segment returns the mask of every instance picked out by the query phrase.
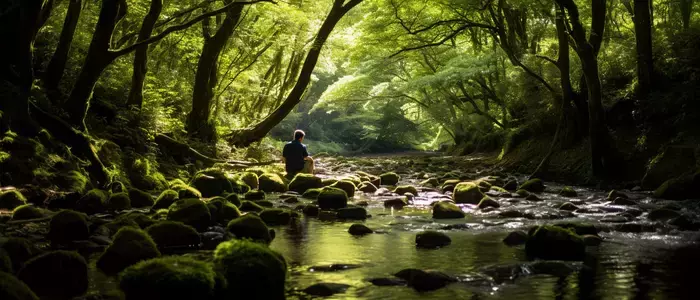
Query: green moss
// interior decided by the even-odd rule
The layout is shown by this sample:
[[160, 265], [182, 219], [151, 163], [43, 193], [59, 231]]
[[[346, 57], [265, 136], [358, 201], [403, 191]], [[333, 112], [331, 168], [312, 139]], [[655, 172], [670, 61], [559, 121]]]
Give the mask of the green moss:
[[399, 182], [400, 178], [401, 177], [397, 174], [393, 172], [389, 172], [379, 175], [380, 179], [381, 185], [395, 185]]
[[26, 204], [26, 198], [17, 190], [11, 190], [0, 193], [0, 209], [5, 209], [12, 210], [22, 205]]
[[251, 187], [239, 180], [231, 182], [233, 190], [233, 193], [242, 194], [244, 194], [251, 190]]
[[263, 245], [247, 241], [234, 240], [218, 245], [214, 255], [214, 267], [218, 274], [222, 274], [228, 282], [225, 292], [225, 296], [231, 298], [237, 298], [241, 295], [254, 295], [260, 299], [285, 299], [285, 283], [287, 271], [287, 266], [283, 257]]
[[231, 203], [227, 202], [225, 202], [222, 206], [217, 213], [217, 220], [220, 222], [225, 223], [233, 219], [237, 218], [241, 216], [241, 213], [237, 206]]
[[259, 189], [267, 193], [283, 193], [287, 191], [287, 187], [284, 181], [280, 175], [272, 173], [266, 173], [259, 176], [258, 182], [259, 180]]
[[358, 190], [359, 190], [365, 193], [373, 193], [377, 191], [377, 187], [373, 184], [369, 182], [364, 182], [363, 184], [362, 182], [358, 188]]
[[0, 271], [0, 299], [7, 300], [40, 300], [29, 287], [22, 281], [10, 274], [5, 272]]
[[128, 193], [122, 193], [111, 194], [107, 203], [107, 208], [110, 210], [126, 210], [131, 208], [131, 202]]
[[525, 190], [529, 192], [536, 193], [540, 193], [544, 192], [545, 188], [544, 184], [542, 180], [537, 178], [534, 178], [527, 181], [520, 186], [519, 189]]
[[187, 184], [186, 182], [181, 179], [177, 178], [178, 179], [174, 179], [168, 182], [168, 187], [171, 189], [173, 189], [173, 187], [181, 185], [186, 186]]
[[119, 287], [124, 292], [125, 300], [148, 300], [159, 299], [178, 300], [201, 299], [206, 300], [215, 299], [216, 290], [222, 281], [218, 279], [212, 265], [207, 263], [198, 261], [191, 258], [178, 256], [151, 259], [138, 263], [124, 270], [119, 277]]
[[198, 190], [195, 188], [188, 185], [177, 185], [172, 187], [172, 189], [178, 192], [178, 198], [182, 199], [191, 198], [200, 198], [202, 197], [202, 193]]
[[83, 196], [79, 200], [76, 205], [76, 210], [85, 213], [90, 214], [103, 213], [106, 209], [106, 205], [108, 194], [104, 191], [97, 189], [92, 189]]
[[227, 230], [239, 239], [249, 239], [257, 242], [266, 243], [270, 243], [273, 238], [264, 221], [259, 217], [255, 215], [247, 214], [231, 221], [227, 225]]
[[253, 189], [257, 189], [259, 185], [259, 178], [257, 174], [250, 172], [245, 172], [241, 174], [240, 175], [239, 180], [243, 182], [247, 185]]
[[433, 187], [437, 187], [439, 185], [439, 181], [438, 179], [433, 177], [422, 181], [420, 183], [421, 186]]
[[402, 186], [398, 186], [393, 192], [400, 195], [404, 195], [406, 193], [410, 193], [417, 197], [418, 193], [417, 189], [413, 186], [408, 185], [404, 185]]
[[114, 275], [126, 268], [141, 261], [161, 256], [155, 243], [148, 234], [141, 230], [126, 227], [119, 230], [115, 236], [113, 242], [97, 260], [97, 268], [109, 275]]
[[296, 192], [302, 194], [309, 189], [315, 188], [319, 188], [323, 187], [322, 179], [311, 174], [299, 173], [291, 181], [288, 186], [288, 190]]
[[152, 167], [150, 161], [145, 158], [135, 158], [132, 163], [127, 172], [132, 185], [136, 188], [144, 190], [161, 190], [165, 188], [168, 183], [164, 176]]
[[35, 244], [24, 238], [11, 237], [3, 240], [0, 244], [0, 250], [4, 251], [8, 256], [12, 264], [12, 269], [15, 271], [19, 271], [24, 265], [27, 261], [39, 253], [39, 251], [35, 245]]
[[18, 220], [22, 220], [35, 219], [44, 217], [44, 214], [42, 210], [30, 204], [26, 204], [17, 207], [13, 210], [12, 219], [14, 221]]
[[478, 185], [471, 182], [461, 182], [455, 186], [453, 193], [453, 201], [456, 203], [460, 203], [477, 204], [483, 199], [485, 195], [481, 191]]
[[69, 171], [65, 173], [59, 173], [55, 174], [52, 178], [52, 182], [57, 185], [61, 189], [69, 191], [81, 193], [85, 191], [88, 185], [89, 181], [87, 177], [81, 173], [74, 171]]
[[532, 230], [525, 247], [527, 255], [534, 258], [553, 260], [582, 260], [585, 256], [585, 245], [582, 238], [572, 231], [558, 226], [544, 225]]
[[449, 201], [441, 201], [434, 204], [432, 210], [432, 215], [434, 219], [457, 219], [464, 218], [465, 214], [458, 206], [453, 203]]
[[131, 188], [128, 193], [130, 199], [130, 203], [132, 207], [137, 208], [150, 207], [154, 205], [153, 196], [149, 193], [146, 192], [139, 189]]
[[336, 188], [330, 187], [326, 187], [322, 189], [317, 198], [318, 205], [322, 210], [331, 209], [337, 209], [347, 207], [348, 197], [344, 190]]
[[211, 214], [206, 204], [202, 201], [198, 199], [183, 199], [177, 201], [170, 206], [167, 217], [168, 220], [182, 222], [188, 225], [192, 226], [198, 230], [205, 230], [210, 225], [211, 219]]
[[287, 225], [294, 219], [299, 217], [298, 213], [287, 210], [281, 209], [266, 209], [260, 212], [259, 216], [268, 226], [272, 226]]
[[347, 196], [347, 197], [351, 198], [355, 196], [354, 195], [356, 188], [356, 184], [349, 180], [344, 179], [346, 180], [341, 180], [330, 186], [332, 187], [341, 189], [346, 192]]
[[498, 202], [487, 196], [486, 196], [479, 202], [478, 207], [480, 209], [484, 209], [488, 207], [499, 208], [500, 206], [500, 204]]
[[194, 228], [181, 222], [167, 221], [162, 221], [145, 228], [146, 233], [151, 237], [161, 251], [168, 248], [193, 246], [198, 247], [201, 242], [200, 236]]
[[260, 212], [264, 210], [264, 207], [261, 206], [253, 202], [249, 201], [242, 201], [242, 202], [239, 208], [241, 210], [239, 211], [248, 212]]
[[329, 178], [325, 178], [327, 179], [322, 179], [322, 183], [323, 187], [330, 186], [331, 186], [337, 183], [340, 180]]
[[28, 261], [24, 267], [18, 272], [18, 278], [27, 284], [37, 296], [42, 298], [63, 299], [69, 299], [84, 294], [88, 288], [88, 267], [85, 259], [76, 252], [66, 251], [54, 251], [36, 257]]
[[261, 200], [265, 199], [265, 192], [260, 190], [251, 190], [244, 195], [244, 199], [249, 200]]
[[461, 182], [463, 182], [459, 179], [450, 179], [443, 182], [442, 187], [447, 186], [455, 186]]
[[211, 172], [207, 173], [197, 173], [189, 184], [201, 192], [202, 197], [208, 198], [222, 195], [226, 193], [234, 192], [234, 189], [231, 183], [226, 176], [222, 173], [215, 173]]
[[137, 224], [138, 228], [142, 228], [142, 229], [150, 226], [157, 222], [150, 217], [140, 212], [129, 212], [131, 213], [123, 214], [121, 215], [116, 218], [116, 220], [120, 220], [125, 219], [131, 220]]
[[558, 194], [565, 197], [575, 197], [578, 195], [576, 191], [572, 188], [568, 186], [565, 186]]
[[156, 210], [159, 209], [164, 209], [168, 208], [175, 202], [179, 199], [179, 197], [178, 192], [177, 192], [173, 190], [164, 190], [158, 197], [155, 201], [155, 202], [152, 208]]
[[509, 192], [505, 189], [501, 187], [497, 186], [493, 185], [495, 186], [491, 186], [490, 190], [493, 191], [499, 192], [502, 193], [507, 193]]
[[74, 211], [68, 210], [64, 210], [53, 216], [49, 223], [48, 239], [53, 243], [62, 243], [77, 240], [86, 240], [89, 236], [88, 223], [84, 214]]
[[230, 203], [234, 205], [239, 207], [241, 206], [241, 202], [240, 197], [236, 194], [230, 194], [226, 196], [226, 200]]
[[11, 157], [10, 153], [4, 152], [5, 151], [0, 151], [0, 164], [1, 164], [9, 160]]
[[322, 189], [320, 188], [313, 188], [307, 190], [302, 194], [302, 198], [311, 199], [317, 199], [318, 195], [321, 193]]

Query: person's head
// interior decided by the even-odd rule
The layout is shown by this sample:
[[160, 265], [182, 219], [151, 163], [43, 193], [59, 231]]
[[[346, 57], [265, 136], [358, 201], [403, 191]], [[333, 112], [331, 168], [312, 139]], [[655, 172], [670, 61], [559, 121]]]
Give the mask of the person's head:
[[294, 133], [294, 139], [300, 141], [300, 142], [304, 140], [305, 135], [304, 131], [300, 130], [296, 130]]

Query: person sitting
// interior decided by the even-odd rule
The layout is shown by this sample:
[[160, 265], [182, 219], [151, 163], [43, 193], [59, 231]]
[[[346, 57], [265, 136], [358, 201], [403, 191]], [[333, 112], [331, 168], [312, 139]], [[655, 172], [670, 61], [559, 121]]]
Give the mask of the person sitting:
[[285, 164], [287, 174], [287, 178], [292, 179], [297, 173], [304, 173], [313, 174], [314, 170], [314, 162], [311, 156], [309, 156], [306, 145], [302, 144], [305, 134], [303, 130], [296, 130], [294, 133], [294, 140], [286, 144], [283, 149], [283, 161]]

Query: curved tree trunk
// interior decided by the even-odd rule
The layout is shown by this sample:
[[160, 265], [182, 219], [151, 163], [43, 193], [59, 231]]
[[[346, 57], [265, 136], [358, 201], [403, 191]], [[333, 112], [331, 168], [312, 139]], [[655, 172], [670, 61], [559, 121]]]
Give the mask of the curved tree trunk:
[[[143, 87], [147, 72], [148, 56], [148, 44], [140, 47], [135, 51], [133, 65], [133, 72], [130, 91], [127, 103], [127, 107], [134, 107], [141, 109], [143, 101]], [[162, 0], [152, 0], [150, 8], [142, 23], [137, 42], [141, 42], [151, 37], [154, 27], [160, 16], [163, 6]]]
[[33, 43], [40, 24], [43, 0], [10, 0], [0, 5], [0, 10], [4, 14], [0, 20], [0, 38], [7, 43], [3, 47], [3, 53], [0, 57], [0, 118], [1, 122], [0, 129], [11, 129], [23, 133], [30, 133], [34, 127], [29, 117], [28, 106], [30, 93], [34, 78], [32, 65], [33, 55]]
[[70, 0], [70, 1], [57, 47], [48, 65], [46, 72], [44, 75], [44, 87], [51, 93], [57, 90], [62, 79], [76, 28], [81, 14], [82, 0]]
[[311, 79], [312, 73], [319, 58], [322, 48], [336, 25], [348, 11], [364, 0], [351, 0], [344, 5], [345, 0], [334, 0], [333, 7], [321, 26], [317, 34], [313, 44], [306, 57], [295, 85], [283, 103], [273, 112], [263, 120], [252, 127], [234, 131], [230, 137], [230, 142], [236, 146], [246, 146], [254, 142], [259, 141], [267, 135], [271, 129], [285, 118], [301, 100], [304, 93]]
[[226, 16], [214, 35], [210, 37], [208, 31], [208, 21], [204, 20], [203, 27], [205, 39], [201, 55], [198, 62], [193, 93], [192, 109], [188, 116], [187, 123], [187, 130], [189, 135], [200, 139], [206, 142], [211, 142], [216, 140], [216, 135], [215, 126], [211, 117], [212, 100], [214, 95], [214, 87], [216, 87], [218, 80], [218, 74], [217, 63], [220, 56], [221, 52], [233, 34], [240, 19], [243, 7], [242, 5], [232, 6], [226, 13]]

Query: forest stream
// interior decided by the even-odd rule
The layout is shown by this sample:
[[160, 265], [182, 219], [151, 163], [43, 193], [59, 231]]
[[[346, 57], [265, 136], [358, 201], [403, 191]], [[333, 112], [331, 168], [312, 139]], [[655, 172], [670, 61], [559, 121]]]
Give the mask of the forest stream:
[[[567, 197], [560, 195], [563, 185], [547, 181], [545, 191], [527, 197], [493, 188], [484, 193], [500, 206], [481, 208], [471, 204], [458, 204], [467, 218], [449, 219], [433, 219], [431, 203], [452, 199], [451, 191], [442, 192], [443, 187], [426, 187], [424, 180], [459, 173], [463, 177], [495, 179], [498, 175], [523, 182], [527, 178], [513, 174], [490, 174], [481, 157], [450, 157], [431, 154], [412, 154], [408, 156], [363, 157], [352, 158], [326, 157], [317, 159], [317, 176], [326, 179], [348, 178], [361, 170], [371, 174], [392, 169], [402, 177], [397, 185], [417, 186], [418, 196], [392, 194], [390, 186], [382, 185], [373, 194], [357, 191], [348, 206], [366, 207], [368, 219], [349, 221], [323, 211], [316, 217], [301, 214], [288, 225], [272, 227], [276, 234], [269, 247], [285, 256], [289, 270], [286, 288], [286, 299], [306, 299], [321, 295], [334, 299], [554, 299], [678, 299], [690, 297], [694, 289], [691, 281], [700, 265], [695, 239], [697, 204], [687, 201], [657, 202], [648, 193], [625, 190], [614, 192], [617, 196], [626, 195], [626, 199], [608, 200], [610, 191], [574, 186]], [[545, 224], [577, 224], [586, 231], [584, 224], [594, 225], [600, 239], [586, 247], [585, 259], [568, 261], [530, 259], [526, 254], [524, 244], [516, 240], [504, 241], [510, 232], [527, 232], [532, 227]], [[89, 255], [90, 269], [89, 295], [111, 295], [117, 288], [116, 278], [103, 275], [95, 266], [97, 255]], [[9, 224], [1, 226], [5, 235], [41, 240], [47, 230], [45, 222]], [[278, 208], [295, 209], [315, 202], [292, 192], [267, 194], [265, 198]], [[451, 240], [431, 250], [416, 246], [416, 234], [427, 230], [443, 232]], [[178, 254], [204, 261], [212, 261], [213, 247], [199, 247], [176, 250]], [[73, 244], [79, 252], [101, 252], [103, 248], [92, 242]], [[371, 234], [351, 235], [347, 229], [358, 222], [374, 230]], [[400, 271], [408, 269], [426, 270], [427, 277], [417, 279], [401, 277]], [[207, 237], [226, 230], [218, 224], [201, 233], [203, 244], [207, 243]], [[117, 216], [109, 214], [95, 214], [90, 218], [111, 220]], [[138, 211], [149, 214], [149, 209], [121, 211], [120, 214]]]

